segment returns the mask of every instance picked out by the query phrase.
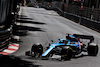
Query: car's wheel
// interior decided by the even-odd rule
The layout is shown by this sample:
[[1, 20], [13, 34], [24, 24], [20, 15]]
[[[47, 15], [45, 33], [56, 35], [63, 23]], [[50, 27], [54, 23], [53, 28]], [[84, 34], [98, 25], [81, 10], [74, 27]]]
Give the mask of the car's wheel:
[[36, 57], [36, 58], [41, 56], [43, 52], [43, 46], [41, 44], [37, 43], [35, 45], [34, 43], [31, 49], [31, 55], [32, 57]]
[[62, 52], [65, 54], [60, 58], [63, 60], [70, 60], [72, 57], [72, 48], [70, 47], [64, 47], [62, 50]]
[[97, 56], [98, 52], [98, 45], [94, 43], [90, 43], [87, 48], [88, 54], [90, 56]]

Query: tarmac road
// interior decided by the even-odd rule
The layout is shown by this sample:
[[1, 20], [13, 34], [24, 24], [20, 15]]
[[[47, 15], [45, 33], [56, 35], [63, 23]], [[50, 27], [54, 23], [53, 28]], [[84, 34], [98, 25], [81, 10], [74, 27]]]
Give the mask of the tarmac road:
[[51, 10], [46, 10], [42, 8], [25, 7], [21, 7], [23, 8], [22, 13], [22, 18], [17, 22], [20, 22], [22, 27], [25, 31], [26, 28], [28, 30], [27, 35], [23, 36], [20, 36], [21, 41], [20, 44], [20, 49], [16, 52], [11, 55], [17, 56], [24, 60], [33, 62], [34, 64], [44, 67], [100, 67], [100, 51], [97, 56], [98, 57], [85, 56], [77, 58], [73, 58], [69, 61], [64, 61], [52, 60], [48, 60], [34, 59], [30, 57], [25, 57], [25, 51], [30, 50], [32, 45], [35, 43], [40, 43], [44, 45], [44, 47], [48, 46], [49, 41], [51, 40], [58, 41], [59, 38], [65, 38], [66, 34], [66, 33], [75, 34], [94, 35], [92, 36], [94, 36], [96, 40], [95, 42], [99, 45], [100, 43], [100, 33], [97, 32], [85, 27], [74, 22], [58, 15], [57, 13]]

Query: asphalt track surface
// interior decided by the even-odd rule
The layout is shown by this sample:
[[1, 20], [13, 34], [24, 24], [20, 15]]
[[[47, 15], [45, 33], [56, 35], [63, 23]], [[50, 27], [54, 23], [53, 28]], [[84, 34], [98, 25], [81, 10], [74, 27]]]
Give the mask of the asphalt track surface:
[[33, 63], [34, 65], [38, 65], [40, 67], [100, 67], [100, 51], [96, 57], [87, 56], [87, 55], [81, 57], [75, 58], [73, 58], [69, 61], [61, 61], [54, 59], [47, 60], [35, 59], [31, 57], [26, 57], [25, 55], [25, 51], [26, 51], [30, 50], [32, 45], [35, 43], [40, 43], [44, 45], [44, 47], [48, 46], [48, 42], [49, 44], [50, 40], [53, 40], [57, 42], [59, 38], [65, 38], [66, 34], [66, 33], [75, 34], [76, 34], [93, 35], [95, 38], [95, 44], [96, 42], [99, 46], [100, 44], [100, 33], [99, 33], [88, 28], [78, 24], [72, 21], [60, 16], [54, 11], [50, 10], [46, 10], [42, 8], [25, 7], [22, 7], [22, 18], [17, 22], [20, 22], [23, 29], [24, 29], [28, 30], [27, 35], [23, 36], [20, 36], [20, 41], [21, 39], [19, 50], [16, 52], [11, 55], [13, 55], [19, 57], [23, 60], [29, 61]]

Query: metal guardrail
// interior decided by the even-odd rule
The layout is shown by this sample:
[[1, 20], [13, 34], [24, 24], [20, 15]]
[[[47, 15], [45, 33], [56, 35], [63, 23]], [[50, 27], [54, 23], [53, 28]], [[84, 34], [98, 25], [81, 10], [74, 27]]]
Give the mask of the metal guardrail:
[[[100, 32], [100, 10], [95, 8], [94, 9], [92, 8], [85, 7], [81, 8], [78, 6], [72, 5], [68, 5], [61, 2], [56, 2], [58, 1], [54, 2], [53, 2], [50, 4], [48, 4], [52, 6], [48, 8], [53, 8], [55, 10], [61, 15], [76, 22], [86, 26], [90, 28], [92, 28]], [[47, 7], [48, 3], [49, 2], [45, 2], [43, 5], [46, 7]]]
[[[100, 10], [95, 8], [94, 9], [86, 7], [83, 7], [81, 10], [79, 6], [71, 6], [69, 5], [67, 10], [65, 10], [66, 12], [75, 14], [76, 15], [80, 16], [85, 17], [91, 20], [98, 21], [96, 22], [100, 21]], [[66, 9], [66, 8], [65, 7], [65, 9]]]
[[51, 7], [48, 8], [60, 8], [63, 12], [63, 10], [68, 13], [72, 13], [72, 14], [80, 16], [85, 17], [91, 20], [98, 21], [96, 22], [100, 21], [100, 10], [95, 8], [94, 9], [87, 7], [83, 7], [82, 10], [79, 6], [71, 5], [64, 4], [63, 2], [59, 2], [55, 1], [56, 2], [52, 2], [48, 4], [48, 2], [44, 2], [43, 5], [47, 7], [50, 5]]

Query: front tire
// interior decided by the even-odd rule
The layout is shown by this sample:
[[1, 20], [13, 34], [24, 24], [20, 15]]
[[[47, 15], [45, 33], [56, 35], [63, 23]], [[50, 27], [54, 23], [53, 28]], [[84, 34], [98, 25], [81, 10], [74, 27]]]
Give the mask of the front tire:
[[43, 52], [43, 46], [41, 44], [37, 43], [35, 45], [34, 43], [31, 49], [31, 55], [32, 57], [36, 57], [37, 58], [41, 56]]
[[62, 51], [64, 54], [61, 58], [63, 60], [70, 60], [72, 57], [72, 48], [68, 47], [70, 48], [67, 47], [64, 47]]

